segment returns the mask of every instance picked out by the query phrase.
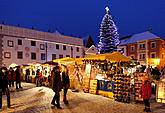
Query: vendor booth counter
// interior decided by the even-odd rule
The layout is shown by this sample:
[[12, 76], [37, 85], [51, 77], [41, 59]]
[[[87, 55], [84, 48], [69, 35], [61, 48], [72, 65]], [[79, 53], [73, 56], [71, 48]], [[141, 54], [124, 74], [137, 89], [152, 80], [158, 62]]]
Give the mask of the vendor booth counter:
[[159, 81], [157, 85], [157, 93], [156, 91], [157, 102], [161, 103], [165, 103], [165, 79], [164, 79], [160, 81]]

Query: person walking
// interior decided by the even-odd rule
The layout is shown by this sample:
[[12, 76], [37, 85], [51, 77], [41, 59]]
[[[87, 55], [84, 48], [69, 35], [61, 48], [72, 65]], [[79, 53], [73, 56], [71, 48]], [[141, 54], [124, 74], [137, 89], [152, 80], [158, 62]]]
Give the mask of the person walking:
[[62, 73], [62, 78], [63, 88], [64, 94], [63, 92], [64, 96], [63, 94], [63, 100], [64, 104], [68, 104], [67, 96], [67, 92], [70, 86], [70, 78], [69, 80], [68, 70], [66, 66], [64, 66], [64, 71]]
[[62, 88], [62, 83], [60, 73], [60, 68], [61, 67], [58, 66], [54, 67], [51, 73], [52, 75], [52, 89], [55, 93], [55, 94], [52, 100], [51, 104], [56, 106], [58, 109], [62, 109], [62, 107], [60, 107], [60, 92]]
[[12, 67], [10, 67], [8, 73], [9, 86], [11, 89], [12, 91], [14, 87], [15, 75], [14, 71]]
[[20, 89], [21, 87], [22, 89], [21, 82], [21, 71], [20, 66], [17, 66], [17, 68], [15, 72], [16, 78], [16, 89], [18, 89], [18, 84]]
[[152, 94], [152, 91], [151, 84], [148, 77], [145, 77], [144, 80], [144, 82], [141, 87], [141, 96], [142, 96], [145, 107], [144, 110], [146, 112], [151, 112], [150, 108], [150, 104], [149, 100]]
[[10, 92], [8, 88], [8, 72], [6, 67], [2, 67], [0, 70], [0, 109], [2, 109], [2, 96], [4, 92], [7, 96], [7, 105], [9, 109], [10, 107]]

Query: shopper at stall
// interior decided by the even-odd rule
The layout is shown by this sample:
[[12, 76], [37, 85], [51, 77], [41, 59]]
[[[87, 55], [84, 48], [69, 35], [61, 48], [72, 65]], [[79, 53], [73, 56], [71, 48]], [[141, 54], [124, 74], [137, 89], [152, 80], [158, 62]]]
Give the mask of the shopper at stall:
[[142, 96], [145, 107], [144, 110], [146, 112], [151, 112], [150, 107], [150, 102], [149, 101], [152, 94], [151, 85], [151, 84], [148, 77], [146, 77], [145, 76], [144, 81], [141, 87], [141, 96]]
[[6, 67], [2, 67], [0, 70], [0, 109], [2, 109], [2, 97], [3, 93], [7, 95], [7, 105], [9, 109], [10, 107], [10, 93], [8, 87], [8, 72]]
[[31, 82], [30, 75], [30, 70], [28, 69], [26, 69], [25, 80], [27, 82]]
[[52, 89], [55, 93], [55, 94], [52, 100], [51, 104], [55, 105], [58, 109], [62, 109], [60, 106], [60, 93], [59, 92], [61, 91], [62, 87], [62, 83], [60, 74], [61, 72], [60, 73], [60, 68], [61, 67], [57, 66], [55, 67], [54, 67], [51, 74], [52, 74]]
[[[16, 76], [16, 80], [15, 78], [16, 82], [16, 89], [21, 88], [22, 88], [21, 83], [21, 70], [20, 66], [17, 66], [17, 68], [15, 72]], [[19, 84], [19, 88], [18, 86]]]
[[42, 86], [42, 73], [41, 73], [39, 68], [36, 72], [36, 87], [41, 86]]
[[11, 88], [14, 88], [15, 75], [14, 71], [12, 67], [10, 67], [8, 73], [8, 74], [9, 85], [10, 89], [14, 90]]
[[62, 78], [63, 88], [64, 94], [63, 92], [64, 96], [63, 94], [63, 100], [64, 104], [68, 104], [67, 96], [67, 92], [70, 86], [70, 78], [69, 80], [68, 70], [66, 66], [64, 66], [64, 71], [62, 73]]

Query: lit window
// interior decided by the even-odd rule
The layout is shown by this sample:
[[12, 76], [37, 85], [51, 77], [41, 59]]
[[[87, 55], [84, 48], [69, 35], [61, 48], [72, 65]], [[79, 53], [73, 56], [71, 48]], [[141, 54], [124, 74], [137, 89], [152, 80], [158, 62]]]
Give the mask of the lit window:
[[14, 45], [13, 41], [9, 40], [8, 41], [8, 45], [9, 47], [13, 47]]
[[44, 44], [40, 44], [40, 50], [44, 50], [45, 49], [45, 45]]
[[6, 58], [10, 59], [11, 57], [11, 53], [9, 52], [4, 52], [4, 58]]

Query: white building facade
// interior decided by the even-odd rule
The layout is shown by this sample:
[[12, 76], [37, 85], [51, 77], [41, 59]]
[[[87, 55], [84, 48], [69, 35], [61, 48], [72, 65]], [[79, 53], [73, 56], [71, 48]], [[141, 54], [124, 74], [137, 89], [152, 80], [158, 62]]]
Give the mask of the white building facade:
[[11, 26], [3, 25], [0, 24], [0, 65], [10, 66], [13, 62], [14, 63], [18, 65], [22, 65], [32, 63], [43, 63], [47, 61], [52, 61], [50, 60], [66, 57], [72, 57], [74, 58], [83, 57], [83, 50], [84, 48], [82, 39], [68, 36], [66, 36], [59, 34], [48, 33], [30, 29], [23, 28]]

